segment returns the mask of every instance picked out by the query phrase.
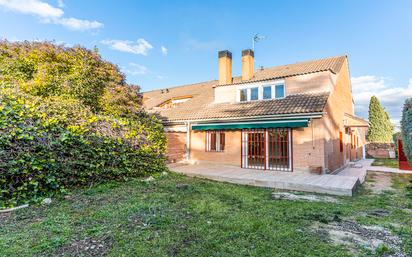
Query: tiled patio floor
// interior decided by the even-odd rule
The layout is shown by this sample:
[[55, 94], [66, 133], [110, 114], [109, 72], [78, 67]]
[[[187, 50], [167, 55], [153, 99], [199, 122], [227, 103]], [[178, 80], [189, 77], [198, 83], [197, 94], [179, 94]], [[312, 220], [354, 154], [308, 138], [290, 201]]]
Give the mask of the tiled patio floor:
[[288, 190], [311, 192], [335, 195], [342, 195], [351, 196], [356, 188], [360, 183], [362, 175], [358, 176], [354, 173], [346, 175], [317, 175], [306, 173], [296, 172], [265, 171], [250, 169], [244, 169], [234, 166], [209, 163], [202, 163], [200, 164], [175, 164], [170, 166], [170, 170], [193, 177], [198, 177], [217, 181], [256, 186]]

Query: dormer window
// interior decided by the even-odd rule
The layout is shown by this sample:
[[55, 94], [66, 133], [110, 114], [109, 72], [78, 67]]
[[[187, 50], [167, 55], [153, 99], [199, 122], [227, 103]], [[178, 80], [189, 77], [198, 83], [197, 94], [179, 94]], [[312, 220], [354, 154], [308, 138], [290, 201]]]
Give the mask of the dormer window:
[[247, 89], [243, 89], [241, 90], [240, 91], [240, 100], [241, 102], [246, 101], [247, 101]]
[[276, 99], [280, 99], [285, 97], [285, 86], [284, 81], [279, 81], [269, 84], [263, 84], [263, 83], [256, 85], [257, 84], [247, 85], [242, 85], [238, 87], [237, 101], [242, 102], [248, 101], [265, 100]]
[[278, 84], [280, 85], [276, 85], [275, 88], [275, 97], [276, 99], [280, 98], [284, 98], [285, 96], [285, 91], [284, 84]]
[[157, 107], [159, 108], [166, 109], [173, 108], [191, 99], [193, 97], [191, 96], [184, 96], [180, 97], [174, 97], [164, 102]]
[[260, 88], [257, 87], [253, 87], [255, 88], [251, 88], [250, 91], [251, 91], [250, 95], [250, 99], [251, 101], [256, 100], [260, 99], [259, 98], [259, 93], [258, 89]]
[[272, 87], [270, 86], [264, 86], [263, 89], [263, 99], [271, 99], [272, 97]]

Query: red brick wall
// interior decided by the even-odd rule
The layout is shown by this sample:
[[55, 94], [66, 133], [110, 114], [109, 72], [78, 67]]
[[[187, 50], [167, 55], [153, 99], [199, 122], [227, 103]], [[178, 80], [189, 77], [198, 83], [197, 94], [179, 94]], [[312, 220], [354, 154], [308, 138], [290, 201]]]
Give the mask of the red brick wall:
[[168, 161], [171, 162], [177, 162], [185, 159], [185, 155], [186, 151], [185, 149], [186, 133], [184, 132], [166, 132], [167, 142], [167, 147], [166, 152]]

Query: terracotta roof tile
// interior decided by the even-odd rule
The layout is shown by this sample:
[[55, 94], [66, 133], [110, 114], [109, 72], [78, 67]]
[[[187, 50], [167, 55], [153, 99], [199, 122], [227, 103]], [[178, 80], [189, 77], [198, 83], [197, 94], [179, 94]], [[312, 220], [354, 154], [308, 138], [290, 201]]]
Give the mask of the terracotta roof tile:
[[169, 121], [197, 120], [231, 118], [239, 118], [259, 116], [268, 116], [284, 114], [300, 114], [322, 112], [327, 101], [329, 95], [328, 91], [323, 93], [311, 93], [290, 95], [282, 99], [263, 100], [240, 103], [211, 103], [200, 106], [196, 108], [186, 108], [182, 106], [170, 109], [158, 110], [152, 110], [152, 113], [156, 113], [161, 120]]

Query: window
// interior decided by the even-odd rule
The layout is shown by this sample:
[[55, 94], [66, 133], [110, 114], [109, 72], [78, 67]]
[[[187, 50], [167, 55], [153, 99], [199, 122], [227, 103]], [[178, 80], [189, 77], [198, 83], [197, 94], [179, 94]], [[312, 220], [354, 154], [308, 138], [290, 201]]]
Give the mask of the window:
[[240, 101], [247, 101], [247, 89], [243, 89], [241, 90], [240, 91]]
[[251, 93], [250, 100], [258, 100], [258, 87], [253, 88], [249, 89], [251, 90]]
[[264, 87], [263, 88], [263, 99], [271, 99], [272, 97], [272, 90], [271, 86], [266, 86]]
[[206, 131], [206, 151], [209, 152], [220, 152], [224, 151], [225, 145], [225, 133], [220, 131]]
[[236, 92], [237, 92], [236, 100], [240, 102], [251, 101], [261, 100], [274, 99], [280, 99], [285, 97], [286, 95], [285, 89], [285, 85], [284, 81], [277, 81], [268, 84], [250, 85], [240, 85]]
[[343, 133], [341, 132], [339, 132], [340, 146], [340, 152], [343, 152]]
[[276, 85], [275, 88], [275, 98], [284, 98], [285, 96], [284, 87], [283, 83], [282, 85]]

